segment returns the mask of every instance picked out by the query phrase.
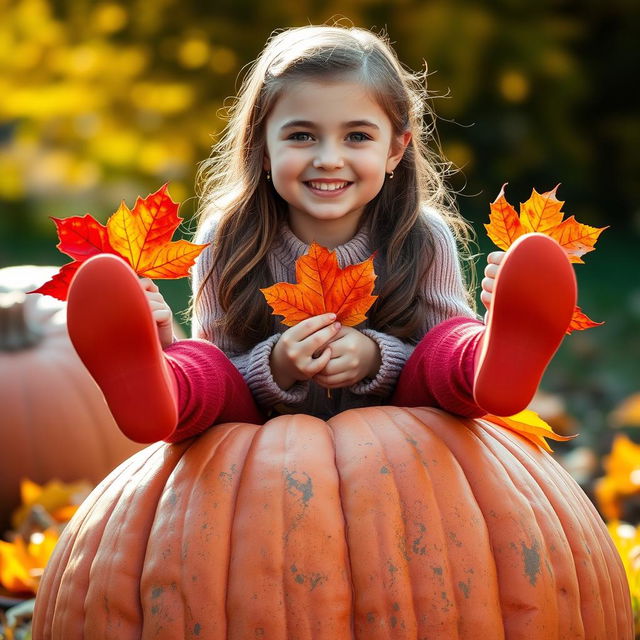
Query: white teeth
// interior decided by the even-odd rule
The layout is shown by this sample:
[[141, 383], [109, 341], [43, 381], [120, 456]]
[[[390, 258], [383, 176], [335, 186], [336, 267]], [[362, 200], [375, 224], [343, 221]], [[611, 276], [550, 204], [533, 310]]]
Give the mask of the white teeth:
[[348, 182], [334, 183], [320, 183], [311, 181], [309, 184], [312, 188], [319, 190], [330, 191], [338, 190], [347, 186]]

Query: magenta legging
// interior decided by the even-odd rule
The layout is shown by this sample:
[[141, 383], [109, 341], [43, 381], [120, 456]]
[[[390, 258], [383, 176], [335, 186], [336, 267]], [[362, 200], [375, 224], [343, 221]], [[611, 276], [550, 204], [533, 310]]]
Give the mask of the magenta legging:
[[[472, 391], [475, 355], [484, 326], [481, 322], [465, 318], [453, 318], [431, 329], [419, 343], [405, 365], [389, 404], [400, 406], [430, 406], [468, 417], [476, 417], [486, 413], [475, 404]], [[181, 340], [166, 348], [165, 353], [174, 373], [178, 388], [179, 425], [168, 441], [176, 442], [200, 433], [215, 424], [230, 422], [264, 423], [266, 418], [257, 406], [249, 389], [238, 370], [218, 347], [204, 340]]]

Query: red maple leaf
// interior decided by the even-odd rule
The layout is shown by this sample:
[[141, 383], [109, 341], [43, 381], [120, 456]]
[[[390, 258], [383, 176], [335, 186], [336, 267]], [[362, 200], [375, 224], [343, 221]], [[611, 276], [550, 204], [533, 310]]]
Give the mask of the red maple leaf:
[[207, 245], [197, 245], [184, 240], [170, 241], [183, 218], [178, 217], [178, 204], [169, 197], [166, 184], [145, 199], [139, 198], [131, 211], [123, 201], [117, 211], [102, 225], [90, 215], [72, 217], [61, 219], [53, 218], [59, 238], [58, 249], [74, 259], [33, 293], [45, 294], [66, 301], [69, 285], [80, 264], [90, 257], [102, 253], [110, 253], [122, 257], [139, 276], [152, 278], [173, 279], [188, 276], [190, 267], [194, 264], [196, 258]]

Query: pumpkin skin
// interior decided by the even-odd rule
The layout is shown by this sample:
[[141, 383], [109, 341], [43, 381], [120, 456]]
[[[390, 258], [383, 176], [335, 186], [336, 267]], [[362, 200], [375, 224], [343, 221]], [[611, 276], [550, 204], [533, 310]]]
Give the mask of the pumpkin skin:
[[172, 445], [154, 444], [125, 462], [99, 485], [67, 526], [46, 570], [36, 600], [33, 630], [34, 640], [175, 638], [305, 640], [464, 638], [547, 640], [570, 638], [632, 639], [631, 601], [622, 564], [597, 512], [575, 482], [550, 456], [521, 437], [482, 420], [463, 420], [433, 409], [378, 407], [346, 411], [326, 422], [304, 415], [277, 417], [261, 427], [237, 423], [217, 426], [195, 439]]
[[40, 484], [55, 479], [66, 481], [86, 480], [96, 484], [125, 459], [141, 449], [142, 445], [130, 441], [118, 430], [99, 389], [78, 357], [69, 339], [66, 327], [66, 304], [48, 296], [24, 293], [39, 286], [58, 271], [57, 267], [23, 265], [0, 269], [0, 534], [9, 526], [9, 516], [20, 501], [19, 481], [26, 477]]

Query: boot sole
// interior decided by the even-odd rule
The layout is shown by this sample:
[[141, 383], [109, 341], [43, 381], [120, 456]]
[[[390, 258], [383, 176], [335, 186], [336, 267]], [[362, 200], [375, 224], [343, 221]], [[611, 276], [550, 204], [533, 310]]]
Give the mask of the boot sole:
[[547, 366], [560, 345], [568, 327], [576, 304], [577, 288], [573, 269], [564, 251], [555, 240], [542, 234], [532, 233], [518, 238], [506, 254], [496, 277], [492, 301], [474, 380], [474, 397], [477, 404], [487, 412], [500, 416], [511, 416], [526, 408], [536, 391]]
[[70, 337], [76, 351], [103, 393], [110, 410], [118, 426], [125, 435], [136, 442], [147, 443], [165, 439], [176, 429], [177, 411], [173, 395], [173, 387], [146, 297], [136, 275], [126, 262], [110, 253], [89, 258], [77, 271], [69, 289], [67, 313], [67, 323]]

